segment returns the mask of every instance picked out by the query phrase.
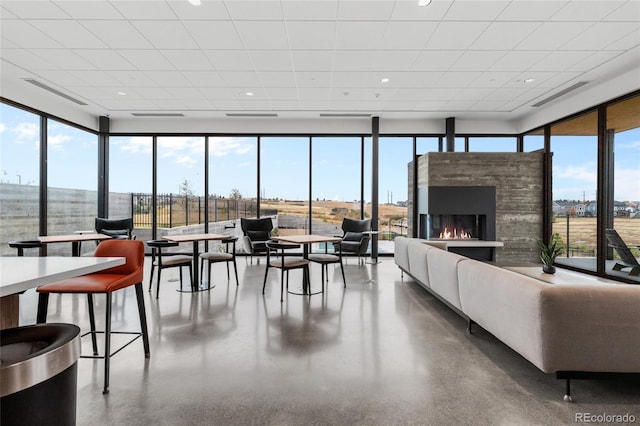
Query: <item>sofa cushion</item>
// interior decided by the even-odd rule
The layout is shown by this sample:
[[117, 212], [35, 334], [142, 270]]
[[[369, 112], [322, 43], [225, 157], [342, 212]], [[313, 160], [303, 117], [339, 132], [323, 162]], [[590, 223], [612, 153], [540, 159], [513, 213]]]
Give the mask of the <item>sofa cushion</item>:
[[410, 269], [410, 274], [421, 284], [428, 288], [430, 287], [427, 260], [427, 252], [434, 249], [433, 248], [423, 243], [423, 240], [413, 239], [408, 243], [408, 253]]
[[470, 259], [466, 257], [424, 244], [430, 248], [427, 255], [429, 280], [431, 289], [458, 309], [461, 309], [458, 282], [458, 274], [457, 270], [459, 262], [465, 262]]
[[406, 237], [399, 236], [394, 239], [394, 261], [399, 267], [405, 271], [409, 272], [409, 267], [408, 246], [410, 239]]

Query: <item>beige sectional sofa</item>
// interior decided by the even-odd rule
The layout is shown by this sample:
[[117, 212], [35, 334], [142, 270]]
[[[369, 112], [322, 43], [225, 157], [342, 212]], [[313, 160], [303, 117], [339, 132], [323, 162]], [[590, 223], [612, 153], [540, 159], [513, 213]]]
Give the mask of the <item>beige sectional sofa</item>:
[[469, 327], [475, 322], [524, 357], [545, 373], [555, 373], [558, 378], [567, 379], [567, 393], [564, 400], [570, 400], [569, 379], [609, 376], [615, 373], [640, 373], [640, 285], [605, 282], [577, 274], [575, 283], [553, 284], [491, 264], [481, 262], [445, 251], [432, 242], [398, 236], [395, 240], [395, 262], [400, 268], [437, 297], [469, 321]]

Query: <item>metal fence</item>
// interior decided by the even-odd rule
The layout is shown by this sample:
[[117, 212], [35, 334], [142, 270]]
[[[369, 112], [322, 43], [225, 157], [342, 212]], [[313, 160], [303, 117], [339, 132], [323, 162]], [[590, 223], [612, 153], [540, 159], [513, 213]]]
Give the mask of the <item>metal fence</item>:
[[[233, 220], [243, 217], [255, 217], [257, 213], [257, 206], [255, 201], [247, 200], [235, 200], [222, 197], [212, 196], [205, 200], [205, 197], [171, 194], [159, 194], [156, 198], [156, 207], [157, 227], [162, 228], [170, 228], [205, 223], [205, 202], [209, 203], [209, 215], [208, 222], [213, 222]], [[131, 210], [133, 214], [135, 228], [152, 228], [153, 195], [146, 193], [131, 193]]]

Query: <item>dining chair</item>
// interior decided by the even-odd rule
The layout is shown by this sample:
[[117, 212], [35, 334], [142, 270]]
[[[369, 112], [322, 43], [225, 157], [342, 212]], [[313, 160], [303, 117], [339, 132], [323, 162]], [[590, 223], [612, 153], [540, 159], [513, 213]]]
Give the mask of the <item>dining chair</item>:
[[153, 279], [154, 269], [158, 268], [156, 290], [156, 300], [159, 296], [159, 291], [161, 275], [161, 270], [178, 266], [180, 275], [180, 289], [182, 290], [183, 283], [182, 270], [183, 267], [188, 267], [189, 273], [189, 280], [192, 287], [193, 285], [193, 278], [192, 269], [193, 257], [188, 255], [163, 255], [162, 250], [171, 247], [179, 246], [179, 243], [162, 239], [150, 240], [145, 243], [152, 248], [152, 254], [151, 271], [149, 281], [149, 286], [148, 290], [151, 291]]
[[309, 260], [299, 257], [287, 256], [285, 251], [299, 248], [299, 244], [280, 243], [273, 241], [267, 241], [266, 245], [268, 249], [267, 254], [267, 265], [264, 278], [262, 294], [266, 293], [265, 291], [268, 273], [270, 268], [277, 268], [281, 270], [281, 297], [280, 301], [283, 302], [284, 280], [286, 272], [287, 288], [288, 288], [289, 271], [295, 269], [302, 269], [304, 275], [303, 280], [309, 281]]
[[95, 217], [95, 231], [112, 237], [114, 239], [135, 239], [135, 235], [132, 234], [134, 227], [132, 217], [121, 219], [110, 219]]
[[[37, 315], [37, 323], [45, 323], [47, 318], [49, 294], [80, 293], [87, 293], [90, 325], [90, 331], [81, 336], [91, 335], [93, 355], [85, 355], [80, 358], [99, 358], [104, 359], [104, 381], [103, 394], [108, 394], [109, 388], [110, 358], [138, 338], [142, 336], [145, 358], [150, 358], [150, 353], [144, 299], [142, 287], [144, 260], [144, 246], [141, 241], [119, 240], [105, 240], [97, 248], [94, 257], [126, 257], [126, 264], [102, 271], [40, 286], [35, 290], [39, 293]], [[141, 332], [111, 331], [112, 301], [112, 293], [131, 286], [135, 286]], [[106, 298], [105, 311], [106, 311], [104, 331], [96, 331], [93, 298], [93, 294], [104, 294]], [[117, 350], [111, 352], [111, 334], [131, 334], [135, 336]], [[103, 354], [99, 355], [96, 334], [104, 334], [105, 345]]]
[[241, 218], [241, 228], [243, 232], [243, 239], [246, 250], [249, 252], [251, 259], [251, 264], [253, 264], [253, 255], [267, 254], [268, 250], [266, 242], [270, 240], [273, 227], [272, 219], [267, 217], [268, 218]]
[[365, 232], [371, 231], [371, 219], [364, 219], [360, 220], [348, 218], [344, 218], [342, 224], [343, 235], [342, 236], [342, 241], [333, 244], [337, 252], [338, 248], [344, 253], [357, 254], [359, 263], [361, 262], [361, 258], [367, 251], [370, 239], [370, 235]]
[[223, 251], [211, 251], [200, 254], [200, 276], [203, 277], [203, 271], [205, 260], [208, 264], [208, 274], [207, 274], [209, 285], [211, 284], [211, 267], [212, 263], [225, 262], [227, 267], [227, 278], [230, 279], [230, 272], [229, 263], [233, 263], [237, 286], [239, 285], [236, 258], [236, 243], [239, 238], [234, 236], [224, 240], [221, 240], [221, 244], [224, 245]]
[[328, 264], [334, 264], [339, 263], [341, 270], [343, 281], [344, 286], [346, 289], [346, 280], [345, 276], [343, 263], [342, 258], [342, 250], [340, 245], [335, 246], [337, 250], [337, 254], [328, 253], [328, 244], [325, 244], [325, 253], [313, 253], [308, 255], [308, 261], [316, 263], [321, 266], [322, 289], [323, 293], [324, 291], [325, 276], [328, 283]]
[[12, 248], [17, 249], [17, 256], [21, 257], [24, 256], [24, 250], [32, 248], [40, 248], [44, 245], [40, 241], [36, 240], [22, 240], [18, 241], [11, 241], [7, 244]]

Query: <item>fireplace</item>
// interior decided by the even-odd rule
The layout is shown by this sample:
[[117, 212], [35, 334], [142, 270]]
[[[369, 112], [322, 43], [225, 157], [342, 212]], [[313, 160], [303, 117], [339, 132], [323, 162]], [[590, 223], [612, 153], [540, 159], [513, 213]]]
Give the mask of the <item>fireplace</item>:
[[441, 214], [439, 215], [421, 215], [421, 222], [425, 224], [426, 229], [423, 233], [427, 239], [464, 239], [485, 240], [484, 232], [486, 220], [486, 215], [475, 215], [471, 214], [463, 215], [447, 215]]

